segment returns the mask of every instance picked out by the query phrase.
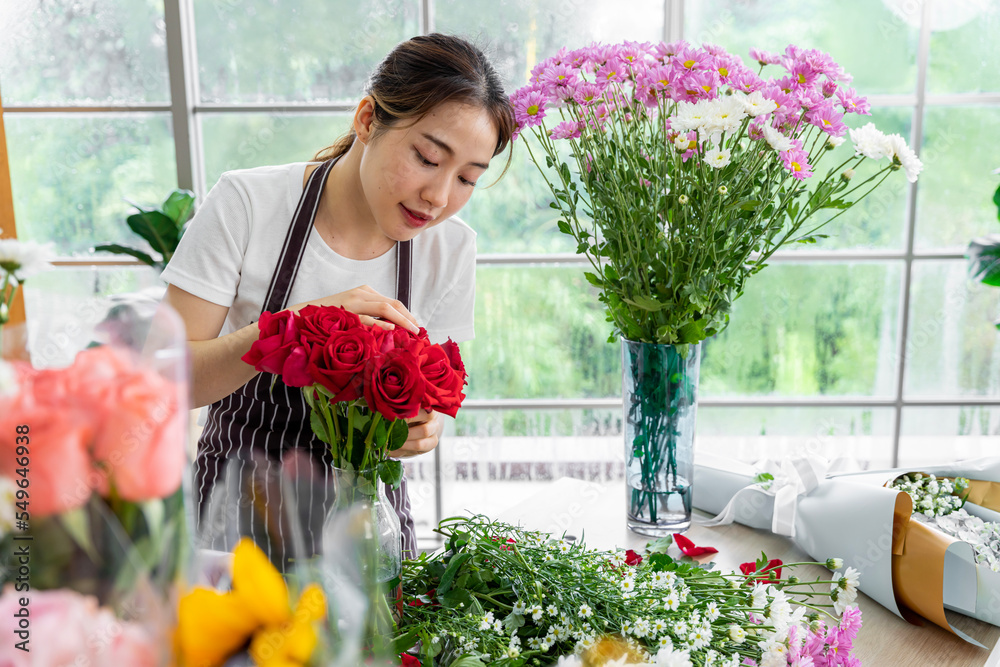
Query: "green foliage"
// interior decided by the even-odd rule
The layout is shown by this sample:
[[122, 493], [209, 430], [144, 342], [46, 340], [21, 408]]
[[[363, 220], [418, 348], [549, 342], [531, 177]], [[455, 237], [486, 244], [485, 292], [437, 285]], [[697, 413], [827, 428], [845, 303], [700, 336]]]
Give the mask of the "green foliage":
[[129, 255], [162, 272], [176, 250], [187, 222], [193, 213], [195, 194], [188, 190], [174, 189], [159, 208], [145, 208], [137, 204], [132, 204], [140, 211], [127, 217], [127, 223], [132, 232], [146, 241], [159, 258], [155, 259], [139, 249], [118, 244], [104, 244], [96, 246], [93, 250]]

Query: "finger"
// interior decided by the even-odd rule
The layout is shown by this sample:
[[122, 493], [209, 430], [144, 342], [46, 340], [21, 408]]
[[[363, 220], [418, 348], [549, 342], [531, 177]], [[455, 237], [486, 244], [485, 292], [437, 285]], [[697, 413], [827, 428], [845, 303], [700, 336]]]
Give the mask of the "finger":
[[420, 409], [417, 414], [413, 417], [406, 420], [409, 425], [412, 426], [422, 424], [431, 420], [434, 414], [424, 409]]
[[399, 302], [391, 301], [372, 302], [367, 313], [403, 327], [415, 333], [419, 331], [415, 318], [400, 304], [401, 310], [396, 308], [393, 304]]
[[362, 323], [368, 326], [376, 325], [387, 330], [391, 330], [396, 327], [393, 323], [381, 320], [371, 316], [365, 315], [359, 315], [359, 318]]

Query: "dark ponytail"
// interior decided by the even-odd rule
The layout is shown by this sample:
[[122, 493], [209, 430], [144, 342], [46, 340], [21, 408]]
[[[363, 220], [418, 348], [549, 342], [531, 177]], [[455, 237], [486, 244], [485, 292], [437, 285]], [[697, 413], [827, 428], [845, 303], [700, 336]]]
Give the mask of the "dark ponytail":
[[[375, 117], [374, 130], [376, 134], [403, 121], [416, 121], [441, 104], [450, 101], [462, 102], [484, 108], [494, 121], [498, 134], [494, 156], [500, 154], [510, 142], [514, 127], [513, 110], [497, 73], [480, 50], [465, 40], [457, 37], [436, 33], [415, 37], [396, 46], [376, 68], [369, 79], [365, 92], [375, 100]], [[322, 161], [345, 154], [353, 143], [356, 134], [352, 130], [332, 145], [317, 152], [313, 160]]]

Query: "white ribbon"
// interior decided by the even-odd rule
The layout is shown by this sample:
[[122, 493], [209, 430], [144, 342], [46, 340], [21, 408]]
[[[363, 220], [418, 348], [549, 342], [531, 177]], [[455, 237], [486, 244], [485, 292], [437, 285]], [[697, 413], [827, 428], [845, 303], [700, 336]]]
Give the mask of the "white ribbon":
[[694, 518], [698, 524], [711, 527], [730, 524], [734, 522], [741, 507], [754, 495], [760, 494], [773, 497], [772, 532], [788, 537], [795, 537], [795, 522], [798, 500], [802, 496], [807, 495], [817, 488], [821, 480], [825, 479], [828, 471], [843, 469], [845, 463], [842, 458], [830, 463], [820, 456], [809, 455], [795, 457], [778, 462], [767, 458], [754, 466], [761, 473], [770, 473], [774, 479], [769, 483], [761, 483], [748, 485], [735, 494], [723, 510], [716, 517], [709, 519]]

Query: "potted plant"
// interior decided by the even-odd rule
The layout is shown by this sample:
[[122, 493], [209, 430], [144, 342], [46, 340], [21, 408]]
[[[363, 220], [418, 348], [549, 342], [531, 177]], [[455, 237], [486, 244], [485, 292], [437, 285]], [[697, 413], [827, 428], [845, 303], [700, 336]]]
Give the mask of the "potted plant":
[[135, 247], [118, 244], [104, 244], [96, 246], [94, 250], [129, 255], [161, 272], [166, 266], [176, 249], [183, 234], [185, 225], [192, 214], [195, 200], [195, 196], [190, 190], [174, 189], [159, 208], [147, 208], [131, 202], [138, 212], [127, 217], [126, 221], [131, 230], [146, 241], [159, 258], [155, 258], [148, 253]]

